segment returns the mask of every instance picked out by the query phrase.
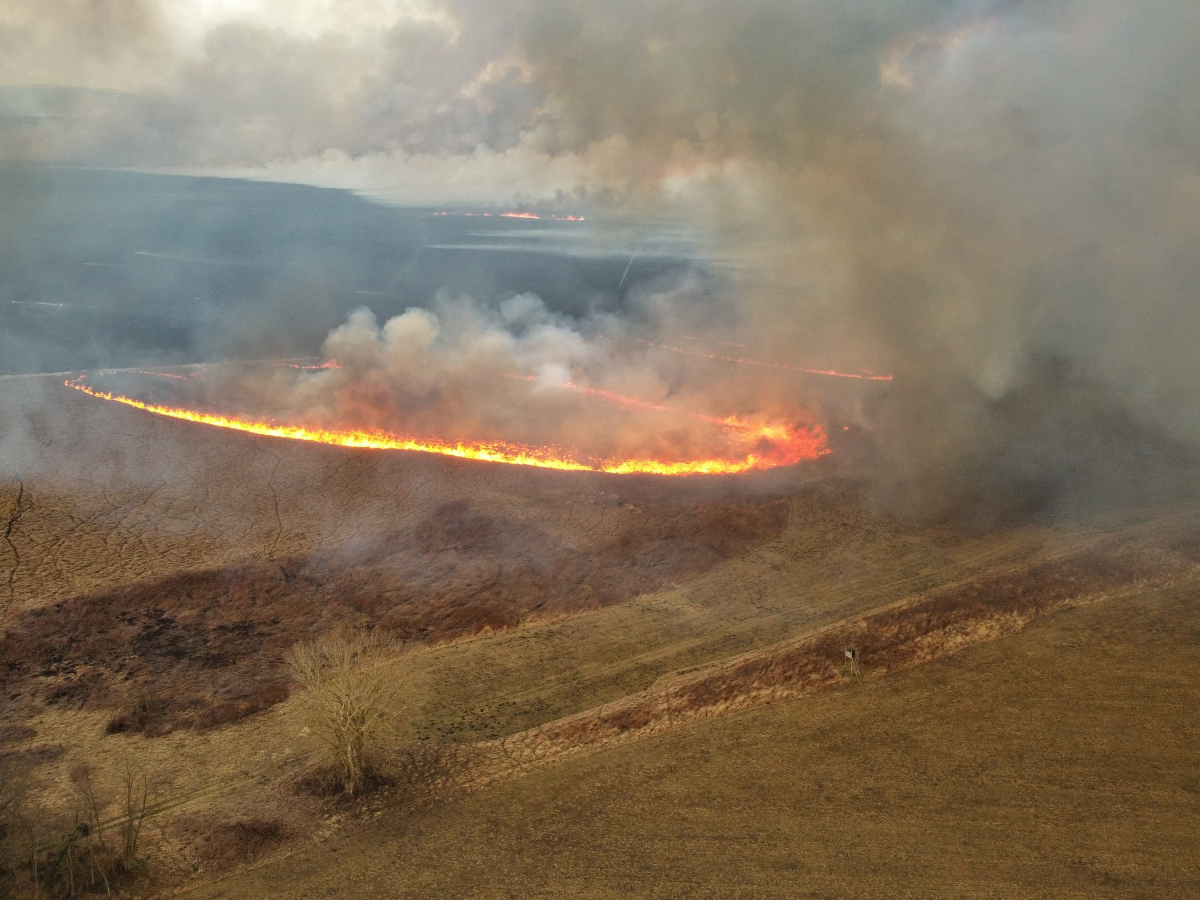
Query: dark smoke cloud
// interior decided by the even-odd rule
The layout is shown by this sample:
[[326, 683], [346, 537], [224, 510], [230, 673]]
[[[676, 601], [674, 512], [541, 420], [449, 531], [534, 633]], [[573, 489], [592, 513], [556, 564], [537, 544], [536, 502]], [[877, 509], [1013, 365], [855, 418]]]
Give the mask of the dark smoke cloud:
[[[1190, 1], [784, 0], [652, 2], [451, 0], [378, 23], [348, 3], [346, 20], [302, 28], [285, 12], [226, 18], [184, 41], [170, 5], [136, 7], [92, 47], [84, 12], [18, 3], [0, 23], [5, 46], [62, 47], [39, 58], [18, 54], [5, 64], [3, 79], [118, 89], [124, 94], [79, 95], [63, 110], [38, 113], [38, 97], [9, 88], [0, 148], [7, 154], [118, 165], [229, 172], [345, 186], [402, 200], [546, 201], [625, 211], [685, 214], [709, 229], [712, 255], [737, 271], [718, 335], [752, 343], [764, 355], [897, 373], [887, 398], [838, 405], [875, 436], [872, 470], [886, 476], [887, 495], [1020, 510], [1118, 492], [1124, 499], [1179, 486], [1175, 474], [1200, 436], [1196, 348], [1200, 335], [1200, 102], [1191, 87], [1200, 80], [1200, 8]], [[155, 35], [158, 42], [142, 72], [128, 61]], [[760, 377], [739, 385], [757, 398], [779, 389]], [[693, 373], [696, 393], [728, 390]]]

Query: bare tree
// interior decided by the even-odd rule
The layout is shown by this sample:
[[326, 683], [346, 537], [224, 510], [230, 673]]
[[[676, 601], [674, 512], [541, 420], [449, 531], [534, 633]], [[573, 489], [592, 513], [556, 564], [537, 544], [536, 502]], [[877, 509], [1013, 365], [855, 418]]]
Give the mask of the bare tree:
[[105, 824], [102, 814], [104, 805], [96, 793], [90, 767], [81, 764], [70, 773], [76, 794], [75, 820], [65, 839], [59, 867], [68, 885], [68, 897], [76, 894], [75, 864], [86, 859], [87, 867], [87, 880], [78, 886], [90, 886], [103, 882], [107, 894], [112, 892], [108, 874], [113, 870], [113, 856], [104, 839]]
[[124, 872], [131, 872], [136, 861], [141, 828], [147, 813], [148, 780], [144, 772], [135, 769], [130, 762], [126, 761], [123, 774], [123, 795], [121, 803], [121, 811], [117, 826], [121, 844], [119, 852], [119, 863]]
[[[29, 801], [28, 795], [29, 785], [24, 772], [15, 768], [10, 768], [7, 773], [6, 812], [6, 836], [9, 843], [7, 864], [10, 883], [14, 888], [18, 869], [24, 867], [28, 869], [30, 886], [34, 897], [41, 897], [41, 876], [38, 859], [42, 849], [43, 809]], [[18, 833], [23, 840], [24, 852], [16, 850]]]
[[408, 667], [399, 663], [401, 651], [394, 639], [383, 633], [361, 630], [296, 645], [288, 654], [287, 664], [294, 678], [303, 689], [312, 731], [323, 742], [331, 765], [346, 794], [351, 795], [360, 789], [376, 761], [384, 739], [391, 730], [410, 696]]
[[[69, 775], [73, 790], [73, 803], [68, 817], [50, 817], [44, 807], [30, 799], [25, 771], [0, 764], [0, 897], [17, 889], [20, 869], [26, 869], [32, 897], [52, 896], [73, 897], [102, 888], [111, 895], [114, 877], [134, 871], [140, 829], [147, 812], [147, 777], [127, 762], [124, 775], [124, 796], [119, 804], [118, 815], [110, 820], [104, 815], [108, 804], [97, 788], [94, 769], [84, 763], [73, 768]], [[107, 837], [115, 829], [120, 845], [111, 847]], [[24, 853], [16, 851], [17, 836], [23, 837]]]
[[25, 788], [24, 780], [20, 776], [16, 767], [10, 760], [0, 758], [0, 896], [8, 884], [11, 889], [18, 863], [18, 854], [15, 849], [17, 833], [22, 822], [22, 810]]

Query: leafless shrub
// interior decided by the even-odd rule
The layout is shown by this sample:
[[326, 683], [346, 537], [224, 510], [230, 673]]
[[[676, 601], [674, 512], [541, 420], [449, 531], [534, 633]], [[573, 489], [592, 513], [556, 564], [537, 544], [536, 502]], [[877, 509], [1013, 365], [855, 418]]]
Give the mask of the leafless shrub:
[[144, 772], [137, 771], [127, 760], [123, 772], [121, 810], [117, 825], [120, 842], [118, 853], [118, 862], [122, 870], [127, 873], [133, 871], [137, 858], [137, 852], [141, 828], [147, 813], [148, 799], [148, 780]]
[[214, 825], [204, 823], [196, 844], [196, 855], [207, 864], [219, 869], [254, 861], [292, 836], [293, 830], [281, 820], [253, 817]]
[[[70, 775], [75, 788], [75, 822], [64, 838], [65, 866], [59, 866], [68, 887], [67, 896], [75, 896], [78, 878], [78, 887], [93, 887], [102, 882], [107, 893], [111, 893], [110, 875], [115, 868], [115, 856], [104, 839], [105, 824], [101, 813], [105, 805], [97, 796], [90, 767], [80, 765]], [[86, 862], [86, 877], [82, 870]]]
[[20, 829], [19, 817], [24, 791], [23, 779], [19, 777], [15, 764], [10, 760], [0, 758], [0, 893], [12, 888], [21, 855], [16, 846]]
[[76, 897], [83, 893], [101, 890], [110, 895], [117, 881], [135, 871], [139, 833], [147, 808], [147, 778], [127, 764], [124, 776], [124, 794], [114, 818], [105, 816], [110, 804], [97, 786], [94, 769], [82, 764], [71, 771], [72, 804], [66, 816], [50, 816], [44, 808], [29, 799], [24, 771], [15, 766], [0, 766], [0, 896], [18, 896], [23, 889], [32, 897]]
[[44, 809], [30, 800], [29, 769], [13, 758], [0, 760], [0, 896], [28, 896], [39, 898], [43, 896], [43, 864], [46, 852], [46, 818]]
[[23, 867], [27, 869], [29, 885], [34, 897], [40, 897], [42, 881], [39, 863], [42, 855], [43, 824], [41, 808], [30, 805], [22, 795], [13, 811], [13, 819], [15, 827], [14, 840], [20, 840], [20, 850], [14, 852], [12, 878], [15, 883], [18, 867]]
[[345, 794], [352, 795], [364, 785], [376, 764], [381, 747], [411, 696], [409, 668], [401, 663], [399, 645], [387, 634], [359, 630], [297, 645], [287, 654], [286, 663], [295, 680], [303, 690], [311, 729], [324, 745], [328, 760]]

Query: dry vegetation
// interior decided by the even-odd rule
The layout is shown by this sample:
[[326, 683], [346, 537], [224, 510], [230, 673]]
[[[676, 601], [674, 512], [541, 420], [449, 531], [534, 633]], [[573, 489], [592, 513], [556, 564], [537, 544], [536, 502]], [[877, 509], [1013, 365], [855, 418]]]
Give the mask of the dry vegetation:
[[529, 615], [582, 610], [615, 603], [660, 586], [666, 579], [685, 578], [778, 532], [787, 511], [779, 502], [740, 508], [698, 503], [649, 509], [590, 553], [563, 546], [561, 539], [539, 529], [491, 518], [459, 502], [438, 510], [417, 525], [417, 537], [393, 532], [380, 540], [387, 546], [413, 547], [412, 552], [394, 552], [384, 561], [368, 558], [355, 565], [294, 560], [190, 573], [19, 611], [10, 620], [7, 638], [0, 650], [0, 691], [33, 693], [49, 704], [113, 706], [109, 732], [159, 734], [180, 728], [209, 728], [230, 724], [288, 697], [288, 681], [280, 663], [291, 645], [342, 627], [379, 627], [407, 640], [435, 641], [477, 631], [513, 626]]
[[505, 753], [537, 760], [593, 744], [602, 744], [631, 732], [661, 730], [694, 719], [799, 696], [818, 689], [846, 683], [852, 675], [844, 650], [856, 649], [868, 674], [881, 675], [931, 660], [973, 644], [1018, 632], [1037, 616], [1067, 606], [1193, 576], [1194, 558], [1153, 559], [1146, 549], [1122, 540], [1108, 541], [1064, 557], [1034, 561], [929, 591], [875, 612], [766, 649], [662, 681], [652, 689], [507, 741]]
[[1200, 823], [1200, 746], [1193, 726], [1200, 714], [1200, 605], [1195, 582], [1078, 607], [1039, 619], [1023, 632], [896, 674], [689, 725], [548, 766], [522, 769], [524, 775], [466, 797], [387, 817], [293, 857], [224, 880], [202, 883], [184, 895], [195, 900], [269, 895], [283, 900], [336, 893], [359, 898], [479, 897], [794, 897], [1063, 898], [1188, 897], [1200, 895], [1200, 859], [1195, 852]]
[[227, 816], [209, 814], [200, 819], [189, 820], [182, 823], [181, 830], [189, 836], [198, 859], [211, 868], [221, 870], [255, 861], [294, 835], [292, 831], [282, 820], [253, 817], [229, 821]]
[[[666, 490], [652, 481], [601, 479], [536, 479], [525, 473], [406, 455], [345, 451], [267, 442], [189, 425], [162, 433], [161, 420], [64, 393], [59, 399], [81, 422], [39, 413], [27, 452], [0, 459], [17, 474], [0, 495], [19, 515], [10, 553], [13, 605], [7, 609], [0, 655], [0, 689], [15, 700], [24, 697], [67, 708], [110, 708], [109, 732], [160, 735], [179, 729], [212, 729], [266, 710], [289, 695], [281, 658], [291, 645], [346, 627], [379, 627], [406, 641], [435, 642], [487, 629], [508, 628], [528, 618], [601, 608], [695, 575], [778, 534], [787, 519], [787, 504], [767, 497]], [[0, 397], [0, 412], [20, 399], [19, 394]], [[91, 440], [81, 440], [76, 424], [92, 427]], [[175, 441], [195, 437], [195, 446], [178, 447]]]
[[[0, 790], [8, 860], [21, 834], [13, 809], [39, 809], [40, 856], [5, 864], [19, 882], [64, 848], [65, 828], [109, 816], [66, 849], [71, 890], [121, 877], [120, 861], [150, 853], [157, 887], [269, 860], [277, 850], [361, 839], [362, 856], [381, 815], [401, 832], [475, 803], [520, 833], [520, 810], [462, 796], [514, 797], [514, 779], [566, 791], [572, 766], [713, 725], [716, 716], [803, 695], [845, 697], [844, 648], [860, 649], [870, 686], [889, 674], [1021, 630], [1044, 613], [1192, 582], [1200, 555], [1195, 513], [1138, 513], [1091, 528], [1027, 523], [973, 534], [870, 513], [853, 486], [840, 483], [657, 481], [539, 473], [401, 454], [374, 454], [267, 441], [157, 419], [83, 400], [68, 422], [44, 416], [26, 436], [37, 449], [0, 460], [13, 477], [0, 491], [0, 521], [16, 516], [5, 564], [12, 590], [0, 651], [0, 766], [20, 776]], [[151, 850], [129, 851], [116, 810], [131, 803], [111, 762], [133, 752], [153, 775], [161, 798], [144, 805]], [[381, 677], [409, 671], [382, 645], [422, 643], [420, 689]], [[410, 870], [391, 895], [455, 894], [454, 882]], [[496, 880], [510, 893], [539, 893], [539, 875], [528, 871]], [[645, 884], [601, 878], [592, 894], [637, 893]], [[92, 813], [70, 774], [92, 771]], [[701, 844], [717, 833], [714, 819], [688, 833]], [[587, 882], [566, 880], [561, 894], [587, 896]], [[652, 820], [674, 815], [669, 807], [641, 810]], [[378, 724], [405, 722], [404, 740]], [[472, 884], [470, 870], [436, 863]], [[261, 895], [262, 884], [227, 896]]]
[[414, 700], [411, 673], [404, 670], [398, 645], [387, 633], [360, 631], [330, 635], [317, 641], [298, 644], [286, 655], [287, 668], [303, 691], [302, 702], [312, 732], [322, 743], [327, 763], [335, 780], [345, 795], [352, 796], [364, 786], [377, 771], [379, 756], [398, 738], [397, 720]]
[[96, 769], [82, 763], [69, 770], [69, 802], [66, 809], [50, 810], [31, 794], [27, 771], [10, 761], [0, 764], [0, 888], [12, 894], [34, 897], [73, 897], [101, 890], [110, 895], [115, 887], [133, 879], [143, 870], [139, 852], [143, 825], [149, 809], [149, 789], [146, 774], [127, 761], [116, 779], [108, 779], [107, 790], [98, 786]]

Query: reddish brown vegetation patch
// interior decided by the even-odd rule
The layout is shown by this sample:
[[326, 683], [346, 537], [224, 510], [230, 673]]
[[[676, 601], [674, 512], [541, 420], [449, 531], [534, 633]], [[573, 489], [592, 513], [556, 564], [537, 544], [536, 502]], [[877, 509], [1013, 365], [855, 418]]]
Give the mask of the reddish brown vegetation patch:
[[232, 823], [209, 824], [195, 823], [185, 830], [194, 833], [193, 845], [197, 858], [220, 869], [253, 861], [292, 836], [292, 831], [281, 819], [246, 818]]
[[1189, 523], [1181, 529], [1167, 545], [1167, 549], [1180, 555], [1190, 562], [1200, 562], [1200, 525]]
[[540, 744], [572, 746], [603, 741], [625, 733], [716, 710], [738, 708], [771, 699], [794, 696], [847, 679], [845, 649], [857, 648], [868, 673], [899, 669], [954, 650], [959, 646], [1018, 630], [1036, 616], [1084, 597], [1093, 597], [1174, 572], [1175, 565], [1129, 549], [1104, 548], [989, 575], [938, 590], [855, 621], [832, 627], [799, 641], [757, 653], [711, 671], [692, 676], [551, 727], [529, 736], [530, 751]]
[[364, 796], [395, 785], [397, 779], [391, 772], [375, 766], [366, 768], [361, 782], [352, 796], [345, 794], [345, 784], [338, 773], [332, 766], [316, 765], [306, 769], [291, 781], [291, 786], [298, 795], [315, 797], [327, 800], [339, 801], [351, 805]]
[[0, 650], [0, 685], [7, 694], [29, 690], [50, 704], [101, 704], [115, 709], [107, 730], [155, 735], [179, 728], [209, 728], [233, 722], [285, 700], [288, 690], [279, 664], [284, 651], [294, 643], [346, 625], [386, 628], [406, 639], [436, 640], [490, 628], [508, 627], [535, 613], [578, 611], [616, 603], [700, 572], [778, 533], [786, 522], [786, 505], [780, 502], [642, 501], [637, 515], [625, 516], [616, 531], [577, 546], [531, 522], [503, 520], [465, 503], [451, 503], [423, 521], [346, 550], [341, 559], [296, 559], [191, 573], [25, 611], [14, 620]]
[[0, 748], [6, 748], [11, 746], [25, 744], [32, 740], [38, 734], [36, 729], [24, 723], [18, 723], [0, 726]]
[[868, 669], [888, 671], [919, 661], [926, 642], [932, 638], [946, 644], [952, 635], [964, 634], [983, 623], [1003, 618], [1016, 625], [1076, 598], [1103, 593], [1149, 576], [1154, 570], [1137, 556], [1087, 552], [1067, 559], [1037, 563], [1021, 570], [994, 574], [931, 593], [915, 603], [896, 606], [846, 625], [829, 629], [804, 642], [760, 658], [753, 658], [680, 691], [680, 708], [693, 709], [729, 701], [748, 691], [836, 680], [844, 673], [846, 648], [855, 647]]

